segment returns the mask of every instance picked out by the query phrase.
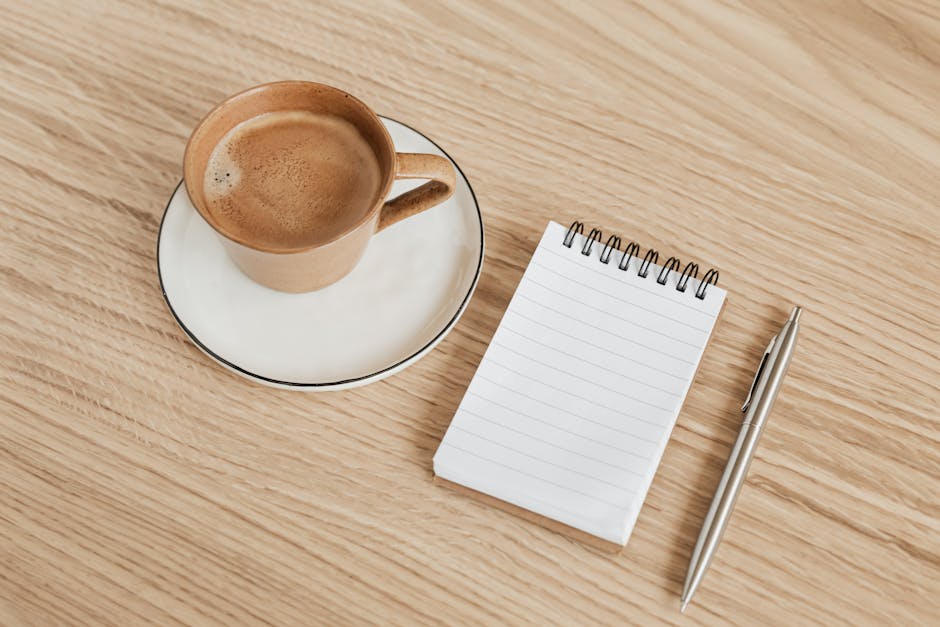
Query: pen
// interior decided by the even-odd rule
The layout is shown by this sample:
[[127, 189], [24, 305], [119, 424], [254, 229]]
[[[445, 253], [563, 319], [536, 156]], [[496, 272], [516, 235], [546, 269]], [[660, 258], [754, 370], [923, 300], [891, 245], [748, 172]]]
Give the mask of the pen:
[[681, 598], [680, 611], [684, 612], [703, 578], [720, 542], [733, 510], [736, 499], [743, 485], [763, 428], [780, 388], [789, 365], [796, 342], [802, 308], [796, 306], [778, 334], [772, 338], [765, 351], [742, 409], [745, 414], [744, 421], [710, 506], [692, 554]]

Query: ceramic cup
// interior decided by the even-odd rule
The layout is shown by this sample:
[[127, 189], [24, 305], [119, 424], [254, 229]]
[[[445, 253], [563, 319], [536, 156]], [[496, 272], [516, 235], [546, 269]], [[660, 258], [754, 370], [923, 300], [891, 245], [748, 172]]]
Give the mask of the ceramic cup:
[[[219, 236], [229, 256], [241, 271], [256, 282], [273, 289], [288, 292], [308, 292], [328, 286], [350, 273], [361, 258], [372, 235], [395, 223], [441, 203], [453, 194], [455, 186], [455, 171], [449, 160], [437, 155], [396, 152], [390, 135], [377, 115], [361, 101], [339, 89], [318, 83], [299, 81], [285, 81], [256, 86], [233, 96], [212, 110], [197, 126], [187, 144], [184, 157], [184, 180], [187, 193], [194, 207]], [[380, 185], [372, 206], [361, 219], [329, 241], [302, 248], [281, 249], [259, 244], [229, 232], [207, 210], [203, 184], [206, 167], [213, 150], [227, 132], [240, 123], [265, 113], [298, 110], [338, 116], [354, 125], [374, 152], [380, 166]], [[385, 200], [395, 179], [429, 179], [425, 183], [390, 200]]]

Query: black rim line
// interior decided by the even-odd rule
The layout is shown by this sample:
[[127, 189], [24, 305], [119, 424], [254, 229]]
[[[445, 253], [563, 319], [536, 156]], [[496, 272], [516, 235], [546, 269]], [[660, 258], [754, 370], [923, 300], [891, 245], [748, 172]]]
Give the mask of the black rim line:
[[160, 267], [160, 243], [162, 239], [164, 223], [171, 204], [183, 182], [179, 182], [169, 198], [159, 225], [156, 253], [156, 261], [158, 278], [162, 295], [169, 310], [178, 325], [194, 344], [213, 359], [236, 371], [254, 379], [274, 384], [296, 388], [316, 388], [331, 387], [364, 381], [398, 368], [427, 350], [441, 340], [448, 330], [454, 325], [465, 309], [481, 275], [485, 244], [482, 214], [475, 194], [469, 180], [455, 160], [436, 142], [408, 124], [386, 116], [379, 117], [400, 124], [428, 140], [448, 158], [466, 183], [471, 195], [477, 213], [480, 239], [480, 249], [474, 279], [454, 315], [433, 338], [419, 349], [407, 357], [393, 364], [369, 374], [358, 377], [322, 383], [301, 383], [276, 379], [253, 373], [222, 357], [210, 349], [188, 329], [174, 309], [166, 292]]

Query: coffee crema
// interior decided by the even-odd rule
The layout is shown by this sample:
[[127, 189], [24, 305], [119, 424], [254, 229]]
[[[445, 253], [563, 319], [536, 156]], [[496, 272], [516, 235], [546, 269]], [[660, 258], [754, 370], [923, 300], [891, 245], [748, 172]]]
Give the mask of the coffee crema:
[[306, 111], [279, 111], [263, 114], [240, 123], [222, 137], [209, 156], [204, 178], [205, 207], [223, 231], [238, 239], [266, 249], [290, 250], [328, 242], [357, 224], [378, 201], [382, 181], [380, 165], [372, 148], [356, 127], [343, 118]]

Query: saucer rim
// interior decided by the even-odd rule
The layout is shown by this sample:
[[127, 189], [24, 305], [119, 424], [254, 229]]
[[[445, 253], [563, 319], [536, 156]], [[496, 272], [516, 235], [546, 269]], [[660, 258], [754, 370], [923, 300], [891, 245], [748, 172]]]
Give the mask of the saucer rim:
[[470, 182], [456, 161], [435, 141], [410, 125], [388, 116], [378, 115], [380, 119], [397, 123], [428, 140], [448, 158], [467, 185], [476, 210], [480, 239], [479, 253], [474, 277], [466, 293], [451, 319], [443, 326], [437, 334], [424, 345], [406, 357], [390, 365], [368, 374], [334, 381], [313, 383], [281, 380], [252, 372], [219, 355], [206, 346], [185, 324], [175, 310], [166, 291], [160, 263], [160, 252], [165, 220], [175, 197], [185, 182], [181, 179], [168, 199], [159, 225], [156, 246], [156, 268], [162, 296], [167, 307], [178, 325], [197, 348], [221, 365], [241, 376], [269, 385], [290, 389], [315, 389], [320, 390], [349, 388], [380, 380], [406, 367], [427, 353], [441, 341], [456, 325], [469, 303], [481, 276], [485, 247], [485, 236], [482, 213], [476, 195]]

